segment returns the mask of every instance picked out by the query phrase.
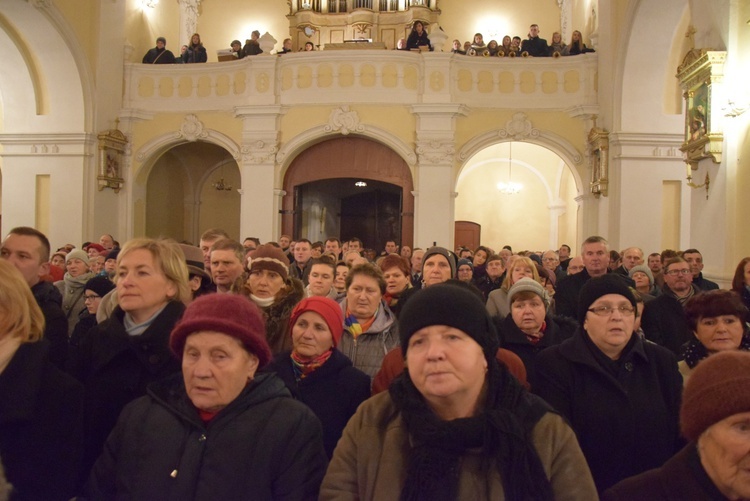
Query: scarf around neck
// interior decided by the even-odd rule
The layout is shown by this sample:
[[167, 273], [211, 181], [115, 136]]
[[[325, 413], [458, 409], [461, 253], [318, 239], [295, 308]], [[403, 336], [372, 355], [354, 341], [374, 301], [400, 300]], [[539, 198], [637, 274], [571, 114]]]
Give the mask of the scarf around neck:
[[347, 307], [344, 325], [345, 330], [351, 334], [354, 339], [368, 330], [373, 324], [378, 313], [379, 307], [375, 312], [371, 319], [364, 323], [360, 323], [353, 313], [351, 313]]
[[292, 363], [295, 378], [298, 382], [303, 379], [304, 379], [325, 363], [330, 358], [333, 353], [333, 347], [325, 352], [311, 359], [304, 359], [294, 351], [292, 351], [290, 356]]
[[396, 408], [400, 411], [413, 442], [407, 462], [406, 479], [399, 498], [403, 501], [429, 500], [434, 501], [452, 501], [458, 498], [461, 457], [470, 449], [481, 449], [484, 474], [495, 466], [501, 478], [506, 499], [517, 501], [553, 500], [552, 488], [537, 453], [532, 444], [530, 431], [536, 423], [550, 408], [538, 401], [530, 398], [521, 385], [493, 360], [488, 366], [486, 402], [479, 416], [442, 421], [430, 408], [411, 380], [407, 371], [394, 381], [389, 391]]

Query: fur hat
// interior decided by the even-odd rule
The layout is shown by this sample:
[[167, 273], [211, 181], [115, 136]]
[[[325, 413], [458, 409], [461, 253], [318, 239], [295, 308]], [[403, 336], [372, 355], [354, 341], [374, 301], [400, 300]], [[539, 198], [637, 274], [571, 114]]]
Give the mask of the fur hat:
[[325, 321], [332, 335], [334, 347], [338, 345], [343, 331], [343, 326], [344, 320], [341, 307], [338, 303], [327, 297], [312, 296], [304, 299], [297, 304], [292, 313], [289, 324], [291, 330], [301, 315], [306, 312], [314, 312], [320, 315]]
[[248, 352], [256, 356], [259, 361], [259, 369], [263, 368], [271, 359], [271, 352], [266, 339], [265, 325], [262, 314], [258, 307], [244, 296], [232, 294], [208, 294], [199, 297], [188, 306], [181, 319], [175, 326], [171, 333], [169, 343], [171, 349], [178, 358], [182, 359], [185, 342], [188, 336], [199, 331], [216, 331], [235, 338], [240, 341]]
[[750, 412], [750, 353], [737, 350], [715, 353], [702, 361], [694, 369], [684, 388], [680, 413], [680, 424], [683, 435], [689, 440], [696, 440], [707, 428], [720, 421], [735, 414]]
[[600, 277], [592, 278], [586, 282], [579, 293], [578, 308], [578, 320], [580, 325], [584, 324], [588, 310], [597, 299], [608, 294], [616, 294], [625, 297], [632, 305], [635, 310], [636, 306], [636, 300], [626, 282], [627, 279], [616, 274], [607, 274]]
[[444, 283], [418, 291], [404, 304], [399, 317], [399, 331], [402, 350], [405, 357], [411, 336], [422, 328], [435, 325], [446, 325], [460, 330], [474, 339], [482, 348], [488, 361], [494, 359], [499, 345], [497, 332], [483, 302], [468, 288], [448, 283]]
[[513, 284], [510, 288], [508, 294], [508, 303], [510, 306], [513, 302], [513, 298], [518, 294], [522, 292], [531, 292], [537, 294], [543, 302], [546, 309], [549, 305], [549, 296], [545, 288], [539, 283], [531, 278], [523, 277]]
[[76, 249], [67, 254], [66, 259], [66, 264], [70, 262], [73, 259], [78, 259], [84, 262], [88, 267], [89, 263], [89, 257], [86, 252], [82, 250]]
[[651, 286], [653, 287], [654, 283], [654, 277], [652, 272], [648, 266], [644, 265], [637, 265], [632, 268], [629, 272], [629, 276], [632, 280], [634, 274], [637, 272], [641, 272], [647, 275]]
[[249, 260], [248, 267], [251, 273], [256, 270], [264, 269], [277, 272], [285, 281], [289, 274], [289, 261], [281, 249], [268, 244], [263, 244], [249, 254]]
[[451, 270], [451, 277], [456, 277], [456, 261], [452, 252], [442, 247], [435, 246], [428, 249], [423, 256], [422, 267], [427, 262], [429, 258], [437, 254], [444, 256], [447, 260], [450, 266]]

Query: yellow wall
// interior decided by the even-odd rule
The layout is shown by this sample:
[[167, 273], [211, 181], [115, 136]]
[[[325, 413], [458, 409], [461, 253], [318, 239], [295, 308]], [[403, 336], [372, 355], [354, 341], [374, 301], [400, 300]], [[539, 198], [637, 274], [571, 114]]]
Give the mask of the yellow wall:
[[[54, 4], [63, 16], [74, 33], [81, 48], [87, 57], [90, 67], [94, 68], [97, 55], [98, 47], [97, 39], [98, 33], [99, 2], [93, 2], [89, 0], [54, 0]], [[122, 49], [118, 47], [118, 55]]]

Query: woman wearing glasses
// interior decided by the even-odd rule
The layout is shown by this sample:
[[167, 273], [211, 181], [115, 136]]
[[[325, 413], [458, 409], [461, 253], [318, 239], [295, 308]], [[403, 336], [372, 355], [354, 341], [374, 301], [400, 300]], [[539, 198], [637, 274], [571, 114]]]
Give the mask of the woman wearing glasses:
[[588, 280], [580, 292], [578, 318], [581, 327], [571, 339], [543, 351], [537, 357], [536, 369], [537, 381], [533, 391], [540, 395], [567, 419], [576, 433], [583, 452], [588, 462], [598, 490], [602, 492], [622, 479], [660, 466], [680, 448], [678, 421], [682, 379], [678, 370], [676, 357], [667, 349], [645, 341], [633, 333], [636, 314], [636, 300], [624, 281], [617, 276], [606, 275]]

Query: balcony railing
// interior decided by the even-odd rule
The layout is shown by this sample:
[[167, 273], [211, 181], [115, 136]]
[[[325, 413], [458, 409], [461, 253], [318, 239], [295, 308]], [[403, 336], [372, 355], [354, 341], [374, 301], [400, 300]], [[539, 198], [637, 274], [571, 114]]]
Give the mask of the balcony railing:
[[311, 11], [319, 13], [348, 13], [358, 9], [366, 9], [381, 12], [393, 12], [404, 11], [411, 7], [421, 6], [436, 9], [437, 0], [326, 0], [294, 0], [290, 3], [292, 14], [302, 11]]
[[146, 112], [229, 111], [236, 106], [249, 105], [380, 104], [450, 103], [467, 105], [475, 108], [513, 108], [557, 110], [597, 106], [597, 54], [590, 54], [560, 58], [489, 58], [462, 56], [445, 53], [419, 53], [392, 51], [358, 50], [287, 54], [281, 57], [257, 56], [231, 62], [181, 65], [158, 65], [126, 64], [124, 108]]

